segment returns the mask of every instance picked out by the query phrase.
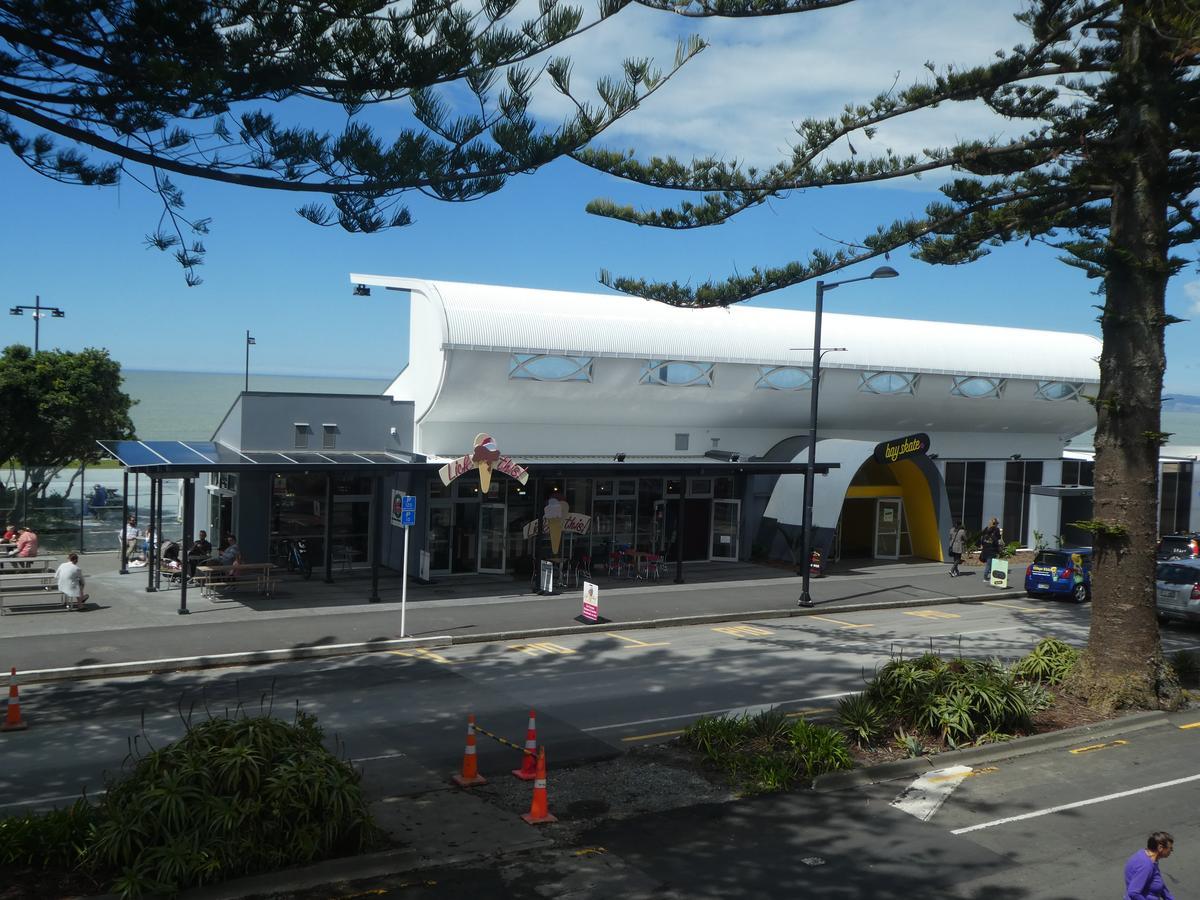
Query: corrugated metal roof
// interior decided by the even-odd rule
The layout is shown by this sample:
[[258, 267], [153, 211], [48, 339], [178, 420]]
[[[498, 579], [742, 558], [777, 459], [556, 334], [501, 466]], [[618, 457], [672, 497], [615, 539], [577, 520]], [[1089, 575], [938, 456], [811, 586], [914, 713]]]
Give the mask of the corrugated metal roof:
[[[811, 354], [798, 349], [812, 346], [813, 312], [737, 305], [728, 308], [684, 309], [625, 295], [571, 292], [354, 274], [352, 282], [426, 293], [440, 301], [445, 313], [446, 348], [775, 365], [806, 363]], [[847, 352], [828, 355], [824, 364], [834, 368], [983, 375], [1016, 378], [1097, 382], [1100, 340], [1089, 335], [1016, 328], [852, 315], [826, 311], [822, 320], [822, 347], [845, 347]], [[889, 283], [871, 287], [872, 292], [903, 296]]]

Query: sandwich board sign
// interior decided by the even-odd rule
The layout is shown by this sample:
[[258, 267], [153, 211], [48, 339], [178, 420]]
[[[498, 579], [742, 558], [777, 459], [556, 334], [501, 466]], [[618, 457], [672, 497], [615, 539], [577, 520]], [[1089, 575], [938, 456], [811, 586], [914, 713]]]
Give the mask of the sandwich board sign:
[[1008, 588], [1009, 564], [1008, 560], [1000, 559], [993, 559], [991, 562], [990, 577], [989, 584], [994, 587], [1001, 588]]
[[602, 624], [610, 622], [599, 615], [599, 589], [597, 585], [584, 580], [583, 584], [582, 607], [581, 615], [577, 616], [575, 620], [583, 624]]

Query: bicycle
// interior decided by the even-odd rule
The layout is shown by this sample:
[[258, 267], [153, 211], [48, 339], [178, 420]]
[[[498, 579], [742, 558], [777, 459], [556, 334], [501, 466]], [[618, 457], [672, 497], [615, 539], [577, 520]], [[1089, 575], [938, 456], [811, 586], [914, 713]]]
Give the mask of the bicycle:
[[307, 556], [306, 542], [302, 539], [280, 539], [279, 552], [283, 562], [289, 572], [299, 572], [304, 579], [308, 580], [312, 574], [312, 566]]

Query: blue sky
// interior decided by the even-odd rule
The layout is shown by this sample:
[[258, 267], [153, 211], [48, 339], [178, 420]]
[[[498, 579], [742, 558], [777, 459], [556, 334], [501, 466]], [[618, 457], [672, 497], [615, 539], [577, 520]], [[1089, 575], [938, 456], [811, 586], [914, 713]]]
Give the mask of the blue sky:
[[[751, 211], [720, 227], [680, 234], [649, 230], [587, 216], [582, 207], [595, 196], [650, 206], [670, 199], [560, 161], [482, 201], [453, 205], [413, 199], [414, 226], [375, 235], [354, 235], [309, 224], [295, 215], [296, 196], [180, 180], [192, 215], [213, 217], [201, 287], [187, 288], [173, 259], [142, 245], [158, 218], [157, 200], [131, 181], [114, 190], [61, 186], [33, 174], [10, 156], [0, 156], [5, 215], [0, 220], [0, 282], [5, 306], [42, 300], [67, 310], [67, 318], [43, 320], [43, 347], [106, 346], [125, 367], [241, 372], [246, 329], [256, 337], [251, 370], [272, 373], [391, 377], [403, 366], [407, 342], [399, 295], [377, 291], [370, 299], [351, 296], [350, 271], [602, 292], [595, 278], [602, 267], [623, 274], [696, 281], [802, 257], [830, 237], [853, 240], [892, 218], [916, 212], [933, 197], [936, 179], [884, 187], [828, 190], [795, 195]], [[809, 115], [834, 115], [844, 102], [868, 99], [898, 78], [902, 85], [920, 77], [923, 60], [973, 62], [1023, 39], [1010, 17], [1016, 2], [927, 2], [928, 19], [883, 0], [862, 0], [829, 12], [751, 22], [683, 23], [713, 40], [713, 45], [604, 140], [608, 145], [683, 156], [714, 153], [770, 164], [787, 152], [791, 123]], [[827, 309], [864, 314], [1098, 333], [1092, 283], [1044, 247], [1017, 245], [964, 267], [930, 267], [897, 253], [890, 262], [903, 277], [848, 287], [828, 296]], [[681, 26], [679, 19], [634, 7], [571, 46], [577, 86], [616, 67], [622, 56], [645, 53], [667, 62]], [[883, 132], [872, 144], [906, 151], [998, 129], [980, 110], [957, 107]], [[1200, 394], [1200, 325], [1190, 322], [1169, 328], [1167, 390]], [[1200, 279], [1194, 263], [1170, 284], [1167, 309], [1180, 317], [1200, 316]], [[811, 309], [813, 286], [805, 283], [755, 302]], [[3, 316], [1, 341], [32, 343], [32, 319]], [[540, 94], [534, 109], [551, 118], [563, 111], [563, 99]]]

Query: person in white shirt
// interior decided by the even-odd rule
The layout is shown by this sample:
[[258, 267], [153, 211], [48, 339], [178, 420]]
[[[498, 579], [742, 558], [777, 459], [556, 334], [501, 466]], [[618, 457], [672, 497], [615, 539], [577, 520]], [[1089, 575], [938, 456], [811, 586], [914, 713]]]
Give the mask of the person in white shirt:
[[125, 554], [126, 562], [133, 561], [138, 553], [141, 535], [134, 516], [130, 516], [126, 525], [123, 527], [121, 535]]
[[84, 592], [84, 579], [82, 571], [78, 564], [78, 553], [70, 553], [67, 560], [57, 568], [55, 573], [58, 589], [63, 598], [63, 605], [78, 610], [83, 609], [84, 605], [89, 598], [88, 594]]

